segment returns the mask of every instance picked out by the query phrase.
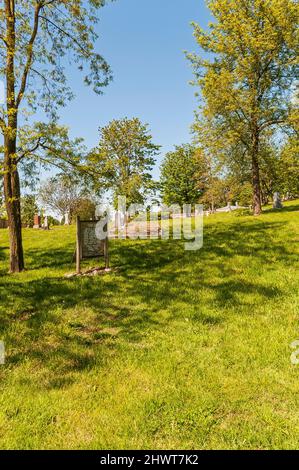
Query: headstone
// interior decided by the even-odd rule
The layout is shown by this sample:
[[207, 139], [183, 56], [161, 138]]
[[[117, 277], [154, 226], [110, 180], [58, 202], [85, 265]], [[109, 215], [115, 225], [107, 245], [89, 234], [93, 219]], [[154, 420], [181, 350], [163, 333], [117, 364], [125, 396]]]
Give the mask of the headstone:
[[41, 217], [37, 214], [35, 214], [34, 217], [34, 224], [33, 228], [36, 229], [40, 229], [41, 227]]
[[104, 257], [105, 261], [105, 266], [107, 270], [109, 267], [108, 240], [108, 236], [106, 239], [102, 240], [97, 237], [96, 229], [99, 222], [99, 220], [87, 221], [81, 221], [79, 217], [77, 217], [77, 253], [76, 257], [77, 269], [77, 273], [80, 273], [80, 261], [84, 259]]
[[45, 230], [49, 230], [49, 225], [48, 216], [45, 216], [44, 221], [43, 227]]
[[275, 192], [273, 198], [273, 208], [276, 209], [282, 209], [283, 207], [283, 206], [280, 196], [281, 195], [277, 192]]
[[70, 225], [70, 217], [68, 212], [66, 213], [65, 214], [65, 220], [64, 225]]

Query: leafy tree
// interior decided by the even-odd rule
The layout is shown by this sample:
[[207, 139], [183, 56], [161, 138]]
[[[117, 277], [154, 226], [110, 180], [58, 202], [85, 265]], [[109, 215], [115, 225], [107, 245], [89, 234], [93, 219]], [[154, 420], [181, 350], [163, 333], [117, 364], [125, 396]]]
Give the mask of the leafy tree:
[[[20, 164], [26, 175], [32, 174], [35, 168], [35, 159], [39, 157], [44, 164], [55, 163], [58, 158], [63, 166], [68, 159], [68, 153], [57, 152], [62, 137], [66, 137], [64, 129], [56, 125], [58, 108], [65, 104], [72, 94], [66, 83], [65, 66], [68, 62], [75, 64], [85, 74], [85, 84], [92, 85], [95, 93], [100, 93], [103, 86], [107, 85], [110, 78], [110, 70], [104, 59], [94, 51], [94, 44], [97, 37], [94, 28], [97, 18], [97, 10], [105, 4], [104, 0], [4, 0], [0, 9], [0, 79], [4, 80], [6, 91], [5, 103], [0, 110], [0, 127], [4, 142], [1, 152], [4, 156], [0, 163], [3, 176], [6, 208], [9, 220], [10, 240], [10, 270], [15, 273], [24, 269], [24, 261], [22, 243], [20, 197]], [[37, 109], [43, 110], [48, 119], [48, 123], [34, 123], [31, 116]]]
[[89, 165], [96, 168], [97, 171], [102, 177], [98, 184], [102, 184], [113, 191], [114, 202], [117, 203], [117, 196], [126, 196], [128, 205], [132, 203], [143, 203], [147, 194], [152, 188], [152, 177], [150, 173], [155, 162], [155, 157], [158, 153], [160, 146], [154, 144], [148, 129], [148, 125], [144, 124], [137, 118], [130, 119], [126, 118], [118, 120], [114, 120], [105, 127], [100, 129], [100, 141], [98, 146], [92, 153], [89, 158]]
[[59, 175], [49, 179], [43, 184], [41, 186], [39, 193], [39, 198], [43, 206], [47, 209], [62, 217], [68, 214], [68, 221], [71, 222], [76, 212], [82, 203], [82, 199], [84, 196], [84, 189], [75, 179], [65, 175]]
[[52, 216], [48, 216], [48, 222], [49, 226], [56, 226], [60, 225], [60, 221]]
[[296, 117], [296, 104], [291, 98], [296, 77], [297, 50], [298, 2], [294, 0], [209, 0], [208, 5], [215, 19], [207, 32], [195, 24], [195, 38], [202, 50], [210, 54], [206, 59], [195, 54], [188, 54], [194, 66], [196, 84], [200, 87], [203, 103], [199, 110], [194, 128], [200, 140], [211, 152], [227, 162], [235, 158], [241, 158], [246, 167], [250, 167], [253, 192], [254, 215], [260, 214], [262, 209], [260, 172], [261, 158], [261, 151], [279, 129], [286, 129], [295, 123]]
[[214, 176], [208, 178], [205, 190], [200, 200], [203, 204], [205, 208], [209, 209], [213, 213], [217, 208], [222, 207], [227, 205], [227, 187], [225, 182], [221, 178]]
[[28, 227], [32, 227], [34, 223], [34, 217], [38, 212], [38, 206], [36, 200], [36, 196], [34, 195], [27, 195], [21, 198], [21, 216], [22, 224], [28, 226]]
[[83, 197], [79, 198], [76, 204], [73, 214], [74, 217], [78, 216], [82, 219], [89, 220], [89, 219], [93, 219], [95, 216], [96, 210], [96, 206], [95, 201], [93, 201], [86, 197]]
[[161, 167], [161, 189], [163, 201], [167, 204], [178, 204], [181, 206], [185, 204], [194, 204], [198, 202], [203, 191], [205, 176], [205, 162], [202, 153], [192, 145], [186, 144], [187, 145], [176, 146], [174, 151], [167, 153]]

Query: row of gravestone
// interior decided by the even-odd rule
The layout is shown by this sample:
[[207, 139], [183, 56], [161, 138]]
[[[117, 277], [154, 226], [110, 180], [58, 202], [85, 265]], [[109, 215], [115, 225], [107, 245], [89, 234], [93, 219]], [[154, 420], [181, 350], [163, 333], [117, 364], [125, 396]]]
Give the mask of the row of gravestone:
[[[34, 229], [38, 229], [42, 228], [48, 231], [49, 227], [49, 223], [48, 216], [45, 216], [44, 219], [43, 223], [41, 223], [41, 216], [37, 214], [34, 217], [34, 223], [33, 227]], [[280, 195], [277, 191], [275, 194], [274, 192], [273, 203], [273, 208], [276, 209], [281, 209], [284, 207], [283, 206]], [[224, 211], [229, 211], [238, 209], [241, 207], [236, 204], [236, 206], [230, 206], [230, 205], [224, 208], [216, 210], [219, 212]]]

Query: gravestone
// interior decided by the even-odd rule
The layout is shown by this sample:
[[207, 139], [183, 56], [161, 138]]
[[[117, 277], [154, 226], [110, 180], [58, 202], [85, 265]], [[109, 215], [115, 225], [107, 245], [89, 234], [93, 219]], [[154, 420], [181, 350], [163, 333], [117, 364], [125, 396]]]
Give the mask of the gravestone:
[[80, 265], [81, 261], [85, 259], [98, 258], [103, 257], [105, 261], [105, 268], [108, 269], [109, 267], [108, 239], [108, 236], [103, 240], [98, 239], [96, 235], [96, 227], [100, 220], [93, 220], [85, 221], [80, 219], [80, 217], [77, 217], [77, 240], [76, 259], [77, 273], [79, 274], [81, 270]]
[[48, 216], [45, 216], [44, 218], [43, 229], [45, 230], [49, 230], [49, 223]]
[[273, 208], [276, 209], [282, 209], [283, 207], [283, 206], [280, 196], [281, 195], [277, 192], [275, 192], [273, 198]]
[[34, 223], [33, 228], [36, 229], [40, 229], [41, 227], [41, 217], [37, 214], [35, 214], [34, 217]]

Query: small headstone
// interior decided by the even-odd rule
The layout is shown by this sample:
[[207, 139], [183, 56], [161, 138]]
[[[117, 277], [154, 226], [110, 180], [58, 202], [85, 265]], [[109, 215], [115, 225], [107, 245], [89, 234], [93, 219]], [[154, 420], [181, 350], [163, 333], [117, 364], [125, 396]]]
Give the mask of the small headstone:
[[273, 198], [273, 208], [276, 209], [282, 209], [283, 207], [283, 206], [280, 195], [278, 192], [275, 192]]

